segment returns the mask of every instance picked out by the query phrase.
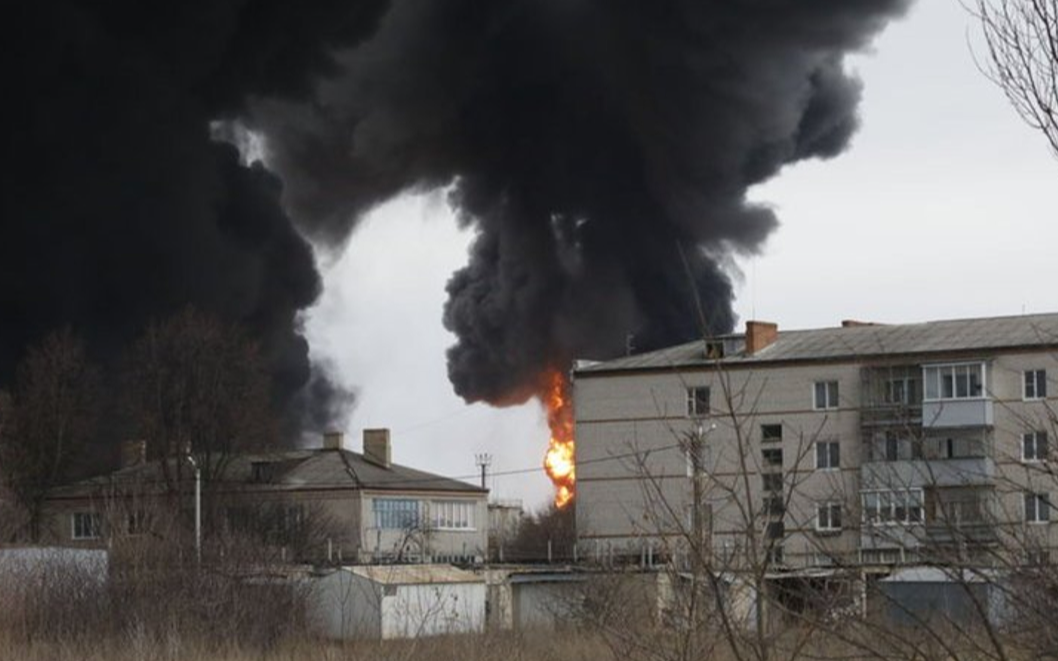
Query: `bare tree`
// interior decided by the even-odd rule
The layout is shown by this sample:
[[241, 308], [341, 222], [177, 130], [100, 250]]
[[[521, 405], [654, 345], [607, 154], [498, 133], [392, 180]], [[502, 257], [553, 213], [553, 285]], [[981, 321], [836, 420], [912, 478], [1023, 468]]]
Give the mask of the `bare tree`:
[[987, 60], [979, 65], [990, 80], [1000, 87], [1023, 120], [1033, 128], [1042, 132], [1048, 140], [1052, 153], [1058, 158], [1058, 0], [977, 0], [969, 9], [979, 21], [986, 44]]
[[187, 462], [170, 459], [192, 453], [201, 464], [203, 480], [208, 484], [221, 479], [234, 453], [273, 445], [277, 436], [277, 424], [270, 408], [270, 385], [258, 345], [249, 339], [239, 328], [188, 307], [173, 317], [151, 325], [130, 352], [123, 371], [123, 404], [135, 435], [146, 440], [150, 456], [167, 460], [161, 463], [165, 482], [170, 492], [175, 492], [191, 470]]
[[68, 478], [73, 461], [81, 447], [92, 438], [97, 424], [99, 377], [97, 370], [87, 359], [82, 341], [68, 329], [47, 336], [41, 344], [31, 349], [19, 366], [14, 392], [0, 396], [0, 470], [8, 488], [25, 513], [28, 538], [36, 540], [40, 537], [42, 501], [47, 491]]

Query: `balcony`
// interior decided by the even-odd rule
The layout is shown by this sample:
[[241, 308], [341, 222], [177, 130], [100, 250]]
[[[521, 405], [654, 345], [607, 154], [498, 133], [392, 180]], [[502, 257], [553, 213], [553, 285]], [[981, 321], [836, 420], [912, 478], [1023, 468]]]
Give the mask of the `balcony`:
[[922, 427], [932, 429], [940, 428], [993, 426], [993, 401], [989, 398], [975, 398], [973, 399], [953, 399], [925, 401], [922, 406]]
[[895, 489], [935, 487], [953, 487], [992, 484], [995, 478], [995, 463], [991, 457], [965, 457], [963, 458], [902, 460], [894, 461], [871, 461], [861, 465], [861, 483], [863, 489]]

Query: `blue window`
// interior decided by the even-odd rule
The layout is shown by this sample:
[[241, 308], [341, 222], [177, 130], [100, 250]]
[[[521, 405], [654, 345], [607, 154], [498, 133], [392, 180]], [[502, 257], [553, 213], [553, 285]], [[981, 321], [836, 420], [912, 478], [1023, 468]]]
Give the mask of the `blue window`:
[[409, 529], [417, 526], [419, 522], [419, 501], [411, 499], [383, 498], [374, 498], [373, 503], [373, 508], [375, 527], [383, 529]]

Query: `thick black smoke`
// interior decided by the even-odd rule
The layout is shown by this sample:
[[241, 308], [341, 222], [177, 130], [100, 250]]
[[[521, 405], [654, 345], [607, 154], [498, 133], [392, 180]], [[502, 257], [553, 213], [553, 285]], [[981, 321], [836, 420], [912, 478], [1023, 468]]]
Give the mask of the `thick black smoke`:
[[754, 252], [778, 222], [771, 210], [746, 202], [747, 188], [774, 175], [786, 163], [840, 153], [856, 128], [860, 85], [843, 67], [844, 54], [862, 47], [908, 0], [396, 0], [377, 31], [361, 45], [341, 53], [342, 74], [319, 85], [310, 104], [259, 100], [249, 123], [268, 138], [269, 162], [286, 182], [285, 202], [309, 233], [325, 240], [341, 240], [364, 210], [403, 191], [448, 185], [462, 221], [479, 231], [467, 266], [452, 276], [444, 322], [459, 338], [449, 353], [449, 373], [458, 393], [469, 401], [511, 402], [531, 394], [541, 370], [579, 356], [608, 356], [625, 350], [628, 333], [639, 350], [687, 339], [703, 332], [694, 297], [700, 297], [710, 331], [725, 331], [733, 327], [732, 287], [717, 263], [733, 252]]
[[317, 379], [312, 392], [332, 397], [296, 397], [310, 378], [307, 344], [298, 332], [298, 313], [314, 301], [321, 286], [311, 249], [282, 209], [280, 180], [260, 166], [245, 166], [234, 147], [211, 140], [211, 123], [238, 115], [251, 94], [304, 99], [315, 76], [337, 71], [332, 49], [349, 45], [373, 31], [385, 5], [377, 0], [318, 0], [309, 4], [272, 0], [196, 0], [167, 3], [134, 0], [40, 1], [9, 7], [1, 30], [6, 52], [3, 66], [5, 171], [0, 192], [0, 387], [7, 382], [27, 346], [51, 331], [68, 325], [86, 336], [95, 358], [110, 362], [151, 321], [190, 305], [247, 325], [262, 342], [275, 377], [277, 406], [296, 406], [309, 424], [317, 414], [327, 415], [336, 391]]
[[[451, 278], [444, 322], [460, 338], [449, 354], [450, 377], [463, 398], [504, 403], [526, 397], [543, 368], [580, 356], [604, 356], [623, 351], [630, 332], [638, 350], [693, 337], [701, 332], [694, 299], [699, 295], [712, 330], [732, 327], [731, 286], [718, 263], [733, 252], [755, 250], [777, 223], [772, 211], [746, 203], [746, 190], [797, 159], [832, 156], [843, 149], [855, 127], [859, 85], [843, 69], [843, 56], [867, 42], [908, 0], [205, 0], [155, 3], [132, 0], [45, 1], [19, 4], [3, 21], [6, 173], [0, 191], [0, 385], [27, 348], [50, 330], [67, 325], [86, 335], [95, 357], [111, 360], [148, 321], [191, 305], [249, 325], [263, 341], [279, 386], [278, 403], [331, 419], [343, 396], [311, 369], [297, 317], [318, 295], [320, 280], [305, 235], [322, 242], [342, 243], [364, 210], [404, 191], [447, 186], [463, 222], [478, 230], [468, 265]], [[270, 170], [244, 163], [235, 147], [215, 139], [219, 127], [257, 130], [265, 139]]]

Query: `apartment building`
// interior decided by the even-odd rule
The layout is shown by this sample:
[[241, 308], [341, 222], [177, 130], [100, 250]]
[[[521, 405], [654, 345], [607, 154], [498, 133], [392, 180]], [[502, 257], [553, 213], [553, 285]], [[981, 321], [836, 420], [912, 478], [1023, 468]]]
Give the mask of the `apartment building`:
[[1047, 562], [1058, 542], [1051, 503], [1058, 491], [1054, 466], [1055, 400], [1058, 371], [1058, 313], [892, 325], [847, 321], [834, 328], [782, 331], [773, 323], [747, 321], [745, 332], [599, 363], [579, 363], [573, 374], [578, 476], [576, 507], [579, 549], [583, 557], [677, 557], [699, 542], [713, 564], [735, 568], [759, 562], [779, 572], [832, 566], [881, 567], [938, 560], [988, 565]]

